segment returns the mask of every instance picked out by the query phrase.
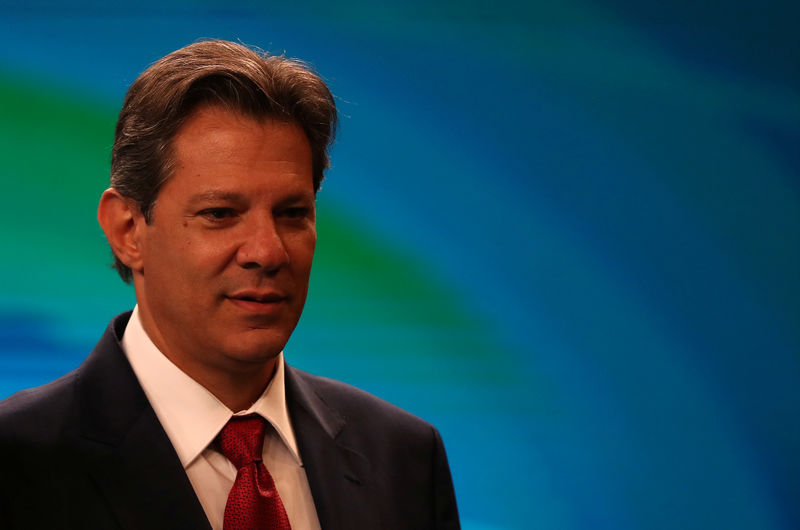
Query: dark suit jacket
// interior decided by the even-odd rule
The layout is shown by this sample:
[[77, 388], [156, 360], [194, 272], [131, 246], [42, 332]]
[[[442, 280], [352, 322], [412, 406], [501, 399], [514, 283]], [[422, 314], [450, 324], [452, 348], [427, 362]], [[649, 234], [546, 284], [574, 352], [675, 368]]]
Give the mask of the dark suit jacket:
[[[47, 385], [15, 394], [0, 404], [0, 528], [163, 529], [209, 529], [209, 523], [176, 454], [118, 343], [130, 314], [126, 313], [115, 318], [89, 357], [78, 369]], [[398, 408], [353, 387], [286, 367], [287, 403], [322, 529], [448, 529], [460, 527], [448, 465], [440, 436], [434, 427]]]

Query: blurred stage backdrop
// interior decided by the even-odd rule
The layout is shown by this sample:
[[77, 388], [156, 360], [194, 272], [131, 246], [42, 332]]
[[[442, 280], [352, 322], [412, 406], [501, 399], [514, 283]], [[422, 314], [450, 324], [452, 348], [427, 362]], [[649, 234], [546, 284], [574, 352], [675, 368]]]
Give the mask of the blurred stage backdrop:
[[96, 203], [107, 182], [114, 123], [127, 85], [156, 58], [202, 37], [226, 38], [307, 60], [323, 75], [338, 98], [342, 121], [331, 170], [319, 196], [319, 246], [306, 313], [285, 352], [291, 364], [363, 387], [435, 423], [441, 430], [449, 452], [464, 529], [781, 529], [800, 528], [800, 78], [796, 7], [759, 4], [568, 0], [563, 2], [306, 2], [292, 7], [257, 1], [139, 1], [120, 8], [98, 0], [5, 0], [0, 5], [0, 397], [53, 379], [81, 363], [114, 314], [132, 307], [133, 295], [109, 267], [110, 255], [95, 219]]

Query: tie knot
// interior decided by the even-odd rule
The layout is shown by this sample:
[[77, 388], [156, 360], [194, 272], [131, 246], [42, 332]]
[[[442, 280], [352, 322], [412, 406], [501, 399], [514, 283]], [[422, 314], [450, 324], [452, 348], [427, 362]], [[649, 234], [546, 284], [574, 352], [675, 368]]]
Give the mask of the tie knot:
[[265, 430], [264, 420], [258, 415], [253, 414], [245, 416], [233, 416], [222, 430], [219, 436], [221, 452], [239, 469], [254, 462], [260, 462], [262, 458], [262, 452]]

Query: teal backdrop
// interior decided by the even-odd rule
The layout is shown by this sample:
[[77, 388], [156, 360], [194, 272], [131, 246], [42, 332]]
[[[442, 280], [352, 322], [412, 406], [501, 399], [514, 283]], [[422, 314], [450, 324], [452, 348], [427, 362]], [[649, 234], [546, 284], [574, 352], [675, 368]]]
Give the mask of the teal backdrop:
[[0, 0], [0, 397], [53, 379], [81, 363], [112, 316], [133, 306], [133, 293], [110, 270], [110, 253], [94, 218], [98, 198], [107, 185], [114, 124], [126, 88], [154, 59], [202, 37], [233, 39], [312, 63], [335, 92], [342, 117], [331, 170], [319, 196], [319, 244], [307, 309], [285, 353], [292, 365], [360, 386], [437, 424], [445, 438], [465, 529], [800, 529], [800, 55], [797, 3], [599, 1], [527, 2], [291, 2], [150, 0], [121, 4], [96, 0]]

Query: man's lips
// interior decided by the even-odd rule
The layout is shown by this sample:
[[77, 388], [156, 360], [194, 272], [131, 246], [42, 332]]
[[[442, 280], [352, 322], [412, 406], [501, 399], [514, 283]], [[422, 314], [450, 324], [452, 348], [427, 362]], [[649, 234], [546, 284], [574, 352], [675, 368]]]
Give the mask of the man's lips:
[[255, 313], [273, 313], [279, 311], [288, 300], [288, 296], [279, 291], [269, 290], [242, 290], [226, 296], [236, 306], [248, 312]]
[[228, 296], [228, 298], [238, 300], [251, 301], [265, 303], [270, 303], [283, 301], [287, 299], [287, 296], [279, 291], [271, 290], [242, 290]]

